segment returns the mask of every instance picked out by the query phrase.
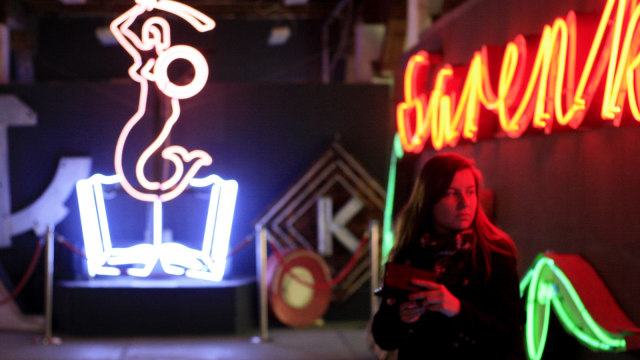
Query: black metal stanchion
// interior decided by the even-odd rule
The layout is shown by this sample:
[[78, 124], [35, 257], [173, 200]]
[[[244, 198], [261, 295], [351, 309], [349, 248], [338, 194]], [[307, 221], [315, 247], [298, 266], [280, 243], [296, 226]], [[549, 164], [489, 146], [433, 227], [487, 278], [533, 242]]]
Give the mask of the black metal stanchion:
[[370, 224], [370, 259], [371, 287], [371, 311], [372, 317], [377, 310], [378, 304], [379, 299], [375, 296], [374, 292], [379, 286], [379, 275], [380, 263], [379, 265], [380, 257], [380, 227], [377, 220], [373, 220]]
[[268, 314], [267, 281], [267, 230], [262, 226], [256, 226], [255, 234], [256, 238], [256, 266], [258, 293], [260, 335], [252, 338], [251, 341], [254, 343], [268, 342], [270, 340], [268, 332]]
[[45, 316], [45, 331], [44, 338], [42, 342], [45, 345], [56, 345], [61, 344], [61, 339], [52, 335], [53, 302], [53, 289], [54, 255], [54, 231], [52, 226], [47, 227], [45, 250], [46, 255], [45, 258], [45, 310], [44, 308]]

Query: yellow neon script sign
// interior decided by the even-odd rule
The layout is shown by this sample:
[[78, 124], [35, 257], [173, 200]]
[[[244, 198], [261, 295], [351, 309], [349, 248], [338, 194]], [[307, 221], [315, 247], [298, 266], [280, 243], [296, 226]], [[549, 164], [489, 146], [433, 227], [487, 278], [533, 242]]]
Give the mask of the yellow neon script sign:
[[552, 25], [544, 26], [533, 66], [525, 68], [527, 52], [525, 39], [521, 34], [506, 45], [498, 78], [497, 92], [493, 88], [489, 78], [487, 47], [473, 53], [463, 85], [453, 90], [453, 67], [447, 63], [436, 72], [430, 94], [426, 88], [427, 73], [433, 64], [428, 53], [421, 51], [413, 55], [407, 63], [404, 78], [404, 100], [397, 105], [397, 124], [399, 137], [404, 151], [420, 153], [430, 137], [434, 149], [438, 150], [445, 146], [455, 147], [461, 137], [475, 141], [478, 133], [478, 120], [481, 106], [497, 115], [501, 129], [510, 137], [519, 138], [530, 125], [550, 133], [554, 122], [575, 129], [580, 126], [602, 76], [606, 74], [601, 114], [603, 120], [612, 120], [615, 126], [619, 126], [626, 95], [631, 113], [636, 121], [640, 121], [640, 110], [637, 92], [640, 87], [636, 72], [640, 62], [640, 36], [637, 32], [640, 7], [636, 0], [608, 0], [597, 28], [580, 76], [576, 79], [576, 17], [573, 11], [564, 18], [557, 18]]
[[[136, 0], [136, 5], [110, 23], [110, 28], [116, 39], [135, 61], [128, 71], [131, 78], [140, 84], [140, 95], [138, 109], [125, 125], [117, 141], [115, 153], [115, 170], [125, 191], [138, 200], [152, 202], [157, 200], [166, 201], [173, 199], [182, 193], [201, 167], [211, 165], [212, 157], [203, 150], [188, 151], [183, 147], [174, 145], [164, 148], [161, 153], [162, 158], [170, 161], [174, 167], [174, 173], [163, 182], [151, 181], [145, 176], [144, 169], [150, 157], [159, 150], [168, 137], [172, 128], [180, 117], [180, 107], [179, 100], [191, 97], [200, 92], [206, 83], [208, 76], [208, 66], [203, 55], [193, 47], [185, 45], [171, 45], [169, 24], [164, 18], [153, 16], [144, 21], [140, 36], [132, 31], [130, 27], [139, 16], [157, 9], [173, 14], [185, 20], [200, 32], [209, 31], [216, 25], [212, 19], [200, 12], [184, 4], [169, 0]], [[170, 99], [172, 113], [166, 121], [158, 137], [143, 151], [136, 164], [136, 178], [144, 190], [139, 190], [132, 185], [125, 175], [122, 163], [124, 145], [132, 129], [145, 114], [149, 82], [154, 82], [160, 91]], [[186, 60], [193, 66], [195, 74], [191, 82], [184, 85], [175, 84], [169, 78], [167, 72], [170, 63], [178, 59]], [[141, 51], [154, 51], [157, 57], [149, 59], [143, 63]], [[185, 170], [185, 163], [190, 163], [189, 169]]]

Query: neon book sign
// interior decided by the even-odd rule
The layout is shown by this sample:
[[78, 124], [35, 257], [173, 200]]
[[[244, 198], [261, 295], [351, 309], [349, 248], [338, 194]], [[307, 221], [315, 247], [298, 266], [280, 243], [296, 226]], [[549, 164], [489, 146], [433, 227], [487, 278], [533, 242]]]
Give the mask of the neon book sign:
[[[111, 31], [119, 43], [133, 59], [133, 64], [128, 71], [129, 76], [140, 85], [140, 95], [137, 110], [124, 126], [117, 141], [114, 159], [116, 175], [108, 176], [97, 174], [76, 184], [77, 189], [89, 275], [121, 275], [123, 267], [128, 275], [142, 277], [149, 276], [159, 264], [164, 273], [216, 281], [221, 280], [224, 275], [229, 239], [237, 192], [237, 183], [232, 180], [225, 180], [216, 175], [196, 179], [197, 171], [213, 162], [211, 156], [203, 150], [188, 151], [184, 147], [175, 145], [163, 147], [180, 116], [180, 100], [189, 98], [199, 93], [207, 82], [209, 69], [204, 56], [190, 45], [171, 45], [169, 22], [160, 16], [148, 16], [153, 12], [168, 13], [186, 21], [199, 32], [211, 31], [216, 24], [211, 18], [189, 6], [170, 0], [136, 0], [136, 4], [113, 21], [110, 26]], [[177, 242], [165, 241], [163, 225], [163, 204], [179, 197], [186, 189], [210, 188], [201, 248], [193, 248]], [[114, 247], [109, 225], [107, 207], [105, 203], [105, 194], [112, 194], [115, 186], [120, 186], [128, 195], [137, 200], [152, 204], [152, 217], [151, 241], [127, 247]], [[123, 164], [124, 148], [131, 132], [145, 115], [150, 82], [154, 83], [170, 103], [171, 111], [158, 135], [138, 158], [135, 168], [137, 185], [126, 175]], [[163, 160], [171, 163], [173, 172], [163, 182], [147, 178], [145, 171], [151, 157], [159, 152]], [[190, 82], [182, 84], [173, 83], [168, 74], [169, 65], [176, 60], [186, 61], [193, 67], [194, 75]], [[139, 34], [132, 30], [132, 26], [137, 19], [145, 19]], [[153, 53], [152, 57], [143, 61], [142, 52]]]
[[[473, 141], [477, 139], [481, 107], [497, 115], [501, 130], [510, 138], [518, 138], [530, 127], [550, 133], [554, 124], [575, 129], [580, 126], [603, 76], [605, 81], [601, 113], [602, 119], [619, 126], [626, 97], [631, 114], [636, 121], [640, 121], [640, 109], [637, 93], [640, 87], [637, 71], [640, 61], [639, 43], [636, 35], [640, 8], [634, 1], [608, 0], [598, 25], [580, 75], [576, 78], [576, 14], [572, 11], [564, 18], [556, 18], [553, 24], [544, 26], [532, 67], [527, 65], [527, 43], [521, 34], [505, 46], [496, 91], [491, 85], [486, 45], [474, 53], [463, 82], [454, 75], [454, 68], [449, 64], [443, 64], [435, 74], [432, 89], [427, 89], [427, 74], [437, 61], [427, 52], [419, 51], [408, 60], [404, 75], [404, 100], [397, 105], [396, 114], [398, 133], [404, 152], [420, 153], [429, 139], [434, 149], [439, 150], [445, 146], [455, 147], [461, 137]], [[459, 80], [462, 85], [457, 87], [454, 80]]]

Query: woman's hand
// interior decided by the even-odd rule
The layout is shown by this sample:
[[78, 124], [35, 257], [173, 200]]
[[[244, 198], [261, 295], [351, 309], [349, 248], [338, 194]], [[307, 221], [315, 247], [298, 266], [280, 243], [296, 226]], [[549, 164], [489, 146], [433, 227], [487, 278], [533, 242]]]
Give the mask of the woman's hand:
[[[399, 306], [399, 316], [402, 321], [406, 323], [412, 323], [418, 320], [421, 315], [425, 312], [426, 308], [418, 302], [409, 300], [410, 301], [403, 301]], [[396, 298], [387, 298], [386, 301], [387, 305], [391, 306], [396, 303]]]
[[406, 323], [412, 323], [417, 321], [420, 317], [426, 311], [426, 307], [421, 303], [423, 302], [410, 300], [409, 301], [405, 301], [400, 304], [399, 309], [399, 315], [401, 320]]
[[[417, 314], [421, 308], [422, 310], [418, 317], [426, 310], [440, 312], [449, 317], [455, 317], [460, 311], [460, 302], [444, 285], [429, 281], [417, 279], [413, 279], [411, 283], [426, 290], [413, 293], [409, 296], [409, 301], [407, 303], [416, 303], [416, 308], [412, 309], [410, 305], [406, 306], [411, 309], [406, 310], [407, 314]], [[402, 319], [402, 306], [404, 303], [400, 307], [400, 316]], [[417, 319], [409, 322], [416, 321]]]

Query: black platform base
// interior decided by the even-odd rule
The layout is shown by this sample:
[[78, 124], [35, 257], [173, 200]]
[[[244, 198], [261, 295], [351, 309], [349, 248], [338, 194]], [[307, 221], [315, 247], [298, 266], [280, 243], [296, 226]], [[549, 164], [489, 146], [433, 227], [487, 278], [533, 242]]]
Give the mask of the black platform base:
[[189, 334], [227, 334], [242, 333], [257, 327], [257, 292], [255, 279], [251, 278], [213, 282], [183, 278], [161, 279], [147, 279], [115, 278], [83, 281], [64, 281], [57, 283], [54, 292], [53, 330], [57, 333], [73, 335], [156, 335]]

